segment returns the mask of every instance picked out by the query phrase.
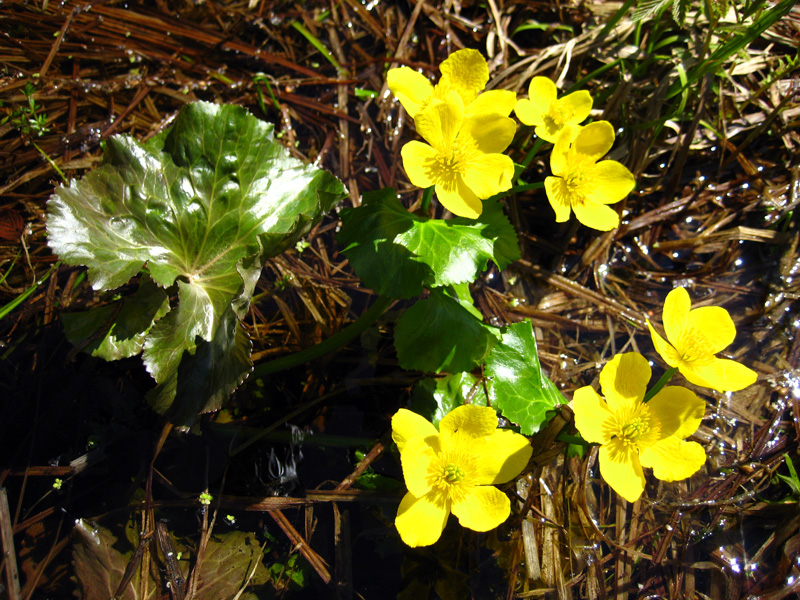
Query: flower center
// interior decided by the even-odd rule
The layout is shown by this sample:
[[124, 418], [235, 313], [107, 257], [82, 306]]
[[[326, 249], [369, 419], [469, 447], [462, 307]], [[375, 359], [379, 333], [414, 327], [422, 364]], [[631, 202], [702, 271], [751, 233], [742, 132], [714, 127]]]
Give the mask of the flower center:
[[689, 326], [681, 331], [677, 345], [681, 357], [686, 361], [693, 361], [711, 356], [714, 354], [710, 349], [710, 344], [704, 335], [694, 327]]
[[635, 417], [629, 422], [622, 426], [620, 433], [620, 438], [634, 442], [644, 433], [649, 429], [649, 423], [645, 422], [640, 416]]
[[451, 484], [458, 483], [462, 480], [465, 474], [457, 465], [449, 464], [444, 468], [443, 477], [446, 482]]
[[469, 150], [464, 143], [459, 143], [459, 140], [455, 140], [453, 144], [444, 152], [437, 153], [436, 157], [429, 163], [429, 176], [436, 181], [443, 184], [447, 188], [453, 188], [465, 170], [465, 164], [469, 154]]
[[649, 446], [660, 438], [660, 423], [652, 418], [648, 407], [642, 404], [638, 406], [633, 414], [627, 417], [623, 416], [619, 416], [616, 423], [616, 427], [612, 435], [622, 441], [625, 446], [641, 448]]
[[558, 102], [554, 102], [546, 113], [543, 118], [545, 127], [550, 130], [558, 130], [562, 128], [569, 117]]

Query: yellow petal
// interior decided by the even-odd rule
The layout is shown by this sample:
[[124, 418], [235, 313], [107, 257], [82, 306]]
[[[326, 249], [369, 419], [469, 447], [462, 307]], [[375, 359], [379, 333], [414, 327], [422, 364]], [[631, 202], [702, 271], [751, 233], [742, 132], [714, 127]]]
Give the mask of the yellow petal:
[[464, 49], [452, 53], [440, 66], [442, 76], [438, 85], [437, 93], [445, 94], [454, 91], [458, 93], [465, 105], [469, 104], [486, 85], [489, 78], [488, 64], [479, 51], [471, 49]]
[[688, 293], [685, 288], [679, 287], [670, 291], [665, 299], [662, 316], [662, 321], [666, 334], [667, 340], [675, 346], [683, 331], [687, 326], [689, 313], [691, 306], [691, 301]]
[[664, 388], [653, 397], [647, 404], [652, 416], [661, 424], [661, 439], [672, 436], [678, 439], [684, 439], [695, 433], [699, 427], [705, 412], [705, 401], [699, 398], [691, 391], [686, 388], [677, 386], [669, 386]]
[[474, 445], [475, 467], [475, 483], [480, 484], [501, 484], [509, 481], [516, 477], [525, 469], [532, 454], [532, 448], [529, 441], [525, 436], [509, 430], [498, 429], [479, 445]]
[[416, 115], [415, 122], [417, 131], [439, 154], [447, 154], [463, 121], [464, 107], [463, 103], [457, 94], [451, 93], [445, 101], [435, 99], [423, 110]]
[[597, 392], [589, 386], [585, 386], [576, 390], [573, 395], [572, 409], [575, 415], [575, 425], [581, 435], [587, 442], [603, 444], [610, 440], [609, 429], [606, 424], [613, 419], [613, 415], [609, 409], [607, 404]]
[[678, 367], [681, 361], [675, 349], [662, 337], [658, 333], [653, 327], [648, 320], [647, 323], [655, 349], [665, 362], [671, 367]]
[[482, 114], [471, 117], [465, 120], [459, 135], [459, 141], [468, 147], [473, 146], [482, 153], [503, 153], [513, 140], [516, 130], [516, 124], [512, 119], [503, 116]]
[[439, 538], [446, 524], [449, 513], [449, 507], [442, 496], [432, 494], [418, 498], [409, 493], [404, 496], [399, 506], [395, 524], [402, 540], [411, 547], [426, 546], [435, 543]]
[[552, 103], [556, 101], [557, 91], [555, 84], [548, 78], [539, 76], [533, 78], [529, 85], [529, 99], [525, 99], [519, 100], [515, 106], [515, 113], [517, 117], [522, 123], [526, 125], [539, 127], [544, 125], [544, 116], [549, 110]]
[[414, 140], [405, 144], [401, 150], [401, 154], [403, 161], [403, 166], [410, 181], [414, 185], [421, 188], [428, 188], [436, 183], [437, 167], [437, 154], [433, 147], [427, 144]]
[[635, 179], [632, 173], [621, 163], [611, 160], [605, 160], [598, 163], [588, 170], [585, 176], [591, 179], [591, 185], [586, 186], [585, 195], [588, 201], [593, 203], [612, 204], [620, 201], [628, 195], [635, 187]]
[[630, 502], [637, 500], [641, 495], [644, 489], [646, 481], [642, 469], [635, 447], [625, 444], [618, 438], [614, 438], [600, 447], [599, 456], [600, 471], [603, 478], [617, 493]]
[[565, 123], [579, 124], [589, 116], [593, 102], [592, 98], [588, 91], [582, 90], [567, 95], [556, 101], [558, 108], [565, 117]]
[[644, 397], [647, 385], [651, 377], [651, 369], [647, 360], [641, 354], [634, 352], [615, 355], [603, 368], [600, 375], [600, 385], [610, 410], [615, 414], [624, 410], [632, 410]]
[[548, 176], [545, 180], [545, 189], [547, 197], [556, 215], [556, 222], [562, 223], [568, 221], [571, 213], [571, 199], [569, 191], [563, 178], [559, 177]]
[[408, 491], [419, 498], [429, 492], [435, 482], [435, 478], [430, 476], [431, 467], [436, 458], [439, 447], [438, 439], [435, 435], [424, 437], [408, 438], [401, 453], [401, 462], [403, 474]]
[[437, 183], [435, 189], [437, 197], [443, 206], [454, 214], [462, 217], [476, 219], [482, 212], [482, 204], [481, 200], [466, 184], [461, 177], [457, 177], [454, 181], [443, 181]]
[[573, 140], [571, 129], [565, 129], [558, 137], [551, 152], [550, 164], [553, 175], [561, 177], [567, 177], [569, 168], [569, 152], [571, 144]]
[[611, 231], [619, 226], [620, 220], [618, 213], [615, 210], [604, 204], [588, 203], [576, 203], [572, 207], [579, 222], [587, 226], [600, 231]]
[[387, 71], [387, 85], [392, 92], [412, 118], [423, 108], [428, 104], [433, 97], [434, 87], [424, 75], [408, 67], [400, 67]]
[[701, 468], [705, 462], [706, 456], [703, 448], [699, 443], [688, 441], [683, 441], [672, 435], [641, 451], [639, 456], [642, 465], [653, 468], [655, 477], [664, 481], [672, 481], [681, 480], [691, 476]]
[[527, 99], [518, 99], [515, 105], [514, 111], [517, 117], [524, 125], [541, 127], [543, 124], [543, 116], [544, 112], [540, 104]]
[[554, 82], [547, 77], [541, 76], [536, 76], [530, 80], [528, 91], [529, 97], [533, 102], [538, 101], [547, 106], [547, 109], [557, 98], [557, 88]]
[[467, 163], [462, 177], [465, 184], [481, 199], [486, 199], [496, 194], [509, 190], [512, 186], [512, 178], [514, 174], [514, 165], [512, 160], [504, 154], [495, 153], [493, 154], [478, 154]]
[[608, 121], [598, 121], [589, 124], [581, 129], [576, 136], [572, 145], [572, 150], [576, 153], [586, 156], [596, 161], [603, 157], [612, 148], [615, 137], [613, 126]]
[[735, 361], [727, 359], [715, 358], [707, 363], [695, 362], [682, 364], [680, 369], [685, 378], [694, 384], [714, 389], [720, 392], [737, 391], [746, 388], [757, 380], [757, 373], [745, 366]]
[[443, 447], [447, 447], [449, 439], [455, 435], [477, 438], [492, 435], [497, 430], [498, 422], [497, 414], [493, 408], [473, 405], [461, 405], [443, 417], [439, 424], [439, 431]]
[[453, 501], [451, 509], [453, 514], [458, 518], [461, 525], [472, 530], [483, 532], [488, 531], [498, 526], [507, 519], [510, 514], [510, 502], [507, 496], [494, 487], [490, 486], [476, 486], [463, 497]]
[[515, 106], [516, 100], [516, 93], [508, 90], [490, 90], [480, 94], [470, 103], [466, 106], [465, 113], [466, 117], [474, 116], [482, 114], [488, 115], [508, 117]]
[[736, 334], [735, 326], [727, 310], [721, 307], [710, 306], [689, 310], [687, 321], [688, 327], [700, 333], [706, 343], [709, 354], [715, 354], [723, 350], [733, 342]]
[[398, 448], [402, 452], [407, 440], [416, 437], [424, 438], [430, 436], [438, 436], [438, 432], [434, 426], [428, 420], [416, 413], [406, 409], [400, 408], [391, 419], [392, 433], [392, 437]]

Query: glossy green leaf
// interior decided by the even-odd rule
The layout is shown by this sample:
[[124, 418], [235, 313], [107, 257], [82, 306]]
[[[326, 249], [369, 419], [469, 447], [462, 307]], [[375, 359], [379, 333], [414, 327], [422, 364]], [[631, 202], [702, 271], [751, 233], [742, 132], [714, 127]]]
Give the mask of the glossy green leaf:
[[487, 406], [487, 396], [483, 384], [488, 382], [479, 382], [472, 374], [465, 372], [448, 374], [443, 377], [422, 379], [413, 387], [410, 409], [426, 418], [437, 426], [441, 419], [455, 408], [466, 403], [481, 406]]
[[453, 297], [440, 288], [431, 290], [430, 297], [417, 302], [402, 315], [396, 325], [394, 339], [398, 360], [404, 369], [432, 372], [448, 371], [452, 372], [469, 371], [479, 364], [498, 340], [500, 330], [484, 323], [476, 316], [474, 307], [469, 303]]
[[81, 312], [61, 314], [67, 340], [81, 348], [86, 352], [109, 361], [134, 356], [142, 350], [145, 338], [154, 323], [170, 310], [167, 293], [147, 276], [143, 276], [136, 293], [112, 303]]
[[400, 204], [392, 187], [364, 194], [362, 206], [342, 211], [342, 227], [338, 238], [355, 271], [367, 286], [382, 294], [395, 298], [409, 298], [419, 295], [424, 287], [431, 288], [473, 281], [479, 273], [486, 269], [488, 261], [493, 260], [501, 269], [520, 257], [516, 232], [503, 213], [501, 204], [496, 201], [485, 201], [483, 214], [476, 220], [458, 217], [446, 220], [429, 218], [411, 213]]
[[[143, 342], [143, 362], [160, 386], [156, 404], [161, 412], [169, 409], [175, 399], [168, 394], [186, 389], [201, 396], [181, 399], [205, 412], [219, 405], [218, 371], [223, 371], [223, 396], [232, 391], [250, 368], [249, 352], [238, 320], [244, 316], [265, 260], [294, 244], [309, 228], [346, 195], [343, 184], [331, 174], [298, 161], [273, 139], [271, 124], [260, 121], [238, 106], [195, 103], [185, 106], [170, 128], [144, 144], [124, 135], [108, 139], [102, 165], [68, 187], [60, 187], [48, 202], [48, 244], [69, 265], [88, 265], [90, 281], [96, 290], [114, 289], [128, 282], [146, 265], [154, 281], [178, 300], [166, 315], [156, 320]], [[211, 344], [189, 368], [194, 379], [206, 379], [183, 384], [175, 380], [179, 368], [184, 369], [185, 355], [194, 356], [204, 344]], [[202, 373], [201, 361], [213, 360], [213, 367]]]
[[489, 391], [492, 405], [511, 421], [520, 425], [521, 434], [532, 435], [538, 431], [546, 420], [546, 413], [558, 405], [568, 403], [563, 396], [543, 372], [538, 356], [538, 350], [530, 321], [527, 320], [507, 327], [503, 334], [500, 341], [491, 351], [485, 362], [485, 375], [491, 379], [493, 384]]

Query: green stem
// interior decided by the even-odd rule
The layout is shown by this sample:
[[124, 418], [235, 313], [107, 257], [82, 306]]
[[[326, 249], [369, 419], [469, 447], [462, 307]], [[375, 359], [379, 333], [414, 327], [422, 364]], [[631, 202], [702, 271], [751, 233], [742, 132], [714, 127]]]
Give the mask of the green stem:
[[421, 205], [421, 211], [423, 214], [427, 214], [431, 203], [434, 189], [434, 185], [430, 187], [425, 189], [424, 192]]
[[52, 266], [48, 272], [31, 286], [14, 299], [0, 308], [0, 319], [4, 318], [38, 289], [38, 287], [46, 281], [50, 277], [52, 273], [56, 271], [60, 265], [60, 261]]
[[588, 448], [591, 444], [579, 436], [575, 436], [561, 433], [556, 436], [556, 441], [564, 442], [566, 443], [578, 445]]
[[337, 71], [338, 74], [343, 70], [341, 66], [317, 37], [316, 37], [297, 21], [295, 21], [290, 24], [300, 33], [320, 52]]
[[277, 371], [283, 370], [309, 362], [327, 354], [345, 345], [358, 336], [376, 321], [388, 308], [394, 300], [381, 296], [373, 304], [362, 316], [345, 328], [329, 338], [320, 343], [291, 355], [272, 360], [255, 366], [251, 375], [251, 379], [255, 379]]
[[675, 366], [667, 370], [658, 381], [653, 388], [652, 388], [645, 394], [643, 402], [647, 402], [659, 392], [669, 381], [678, 370]]
[[528, 152], [523, 160], [520, 164], [526, 169], [527, 169], [531, 162], [542, 146], [545, 143], [543, 139], [538, 138], [532, 147]]

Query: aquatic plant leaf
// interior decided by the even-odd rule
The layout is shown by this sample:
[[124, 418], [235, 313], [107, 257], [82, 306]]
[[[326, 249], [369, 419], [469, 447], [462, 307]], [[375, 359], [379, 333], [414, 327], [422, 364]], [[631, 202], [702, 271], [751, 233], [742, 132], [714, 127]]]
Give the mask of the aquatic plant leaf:
[[[198, 600], [218, 600], [222, 598], [233, 598], [246, 583], [250, 586], [261, 586], [269, 581], [269, 573], [262, 561], [263, 556], [260, 545], [252, 533], [240, 531], [231, 531], [226, 533], [212, 536], [206, 549], [200, 569], [199, 584], [194, 598]], [[260, 596], [247, 592], [238, 597], [245, 600], [255, 600]]]
[[[72, 555], [74, 571], [81, 589], [83, 600], [107, 600], [115, 596], [116, 591], [123, 579], [125, 571], [135, 550], [132, 546], [124, 554], [117, 549], [117, 538], [108, 530], [102, 527], [96, 527], [82, 519], [77, 519], [75, 526], [76, 537]], [[116, 596], [120, 600], [148, 600], [160, 597], [161, 584], [148, 576], [145, 595], [140, 595], [142, 588], [141, 569], [136, 569], [130, 583], [124, 590], [121, 596]]]
[[134, 294], [112, 303], [81, 312], [61, 314], [66, 338], [73, 344], [82, 348], [86, 352], [109, 361], [134, 356], [142, 350], [145, 337], [154, 323], [170, 310], [167, 293], [147, 276], [143, 276], [137, 290]]
[[568, 402], [543, 372], [539, 359], [537, 346], [530, 320], [507, 326], [499, 342], [488, 355], [485, 364], [485, 373], [492, 381], [489, 394], [492, 406], [498, 409], [509, 420], [520, 425], [520, 432], [526, 435], [534, 435], [546, 420], [546, 414], [556, 406]]
[[415, 215], [401, 205], [393, 188], [384, 189], [364, 194], [362, 206], [342, 211], [342, 226], [338, 239], [356, 272], [366, 285], [381, 294], [396, 298], [409, 298], [419, 295], [424, 287], [431, 288], [473, 281], [486, 267], [490, 259], [502, 268], [520, 257], [515, 230], [503, 213], [500, 202], [492, 200], [484, 202], [483, 212], [478, 219], [456, 218], [445, 220]]
[[394, 341], [399, 364], [405, 369], [432, 372], [448, 371], [452, 372], [469, 371], [481, 362], [499, 338], [500, 330], [483, 323], [474, 307], [468, 302], [449, 295], [439, 288], [434, 288], [427, 299], [419, 300], [400, 317], [395, 328]]
[[[203, 344], [216, 345], [205, 352], [216, 360], [204, 383], [184, 387], [207, 395], [188, 400], [200, 413], [218, 407], [220, 393], [212, 390], [221, 377], [215, 371], [229, 374], [221, 383], [226, 395], [238, 385], [250, 369], [249, 348], [244, 350], [243, 331], [229, 331], [241, 327], [232, 317], [243, 318], [265, 260], [292, 245], [347, 194], [343, 184], [331, 174], [298, 161], [273, 139], [272, 126], [255, 118], [241, 107], [200, 102], [186, 105], [169, 128], [142, 145], [128, 136], [114, 136], [107, 141], [102, 165], [68, 186], [59, 188], [48, 202], [48, 244], [69, 265], [88, 265], [91, 284], [98, 290], [114, 289], [130, 281], [146, 264], [153, 281], [177, 298], [177, 305], [155, 322], [143, 341], [143, 362], [161, 388], [156, 395], [158, 411], [168, 411], [182, 387], [174, 378], [185, 354], [194, 355]], [[203, 377], [194, 361], [193, 377]]]
[[270, 565], [268, 569], [269, 574], [272, 579], [276, 589], [287, 589], [293, 591], [304, 589], [307, 585], [311, 572], [310, 564], [299, 553], [295, 553], [288, 556], [285, 562], [276, 562]]
[[[268, 570], [263, 564], [261, 547], [253, 534], [241, 531], [232, 531], [211, 536], [199, 568], [198, 586], [194, 597], [198, 600], [216, 600], [233, 597], [243, 586], [262, 586], [270, 581]], [[84, 600], [107, 600], [114, 596], [134, 552], [131, 540], [120, 541], [106, 528], [92, 525], [81, 519], [76, 522], [77, 539], [73, 547], [73, 563]], [[141, 595], [141, 568], [137, 568], [130, 583], [118, 598], [122, 600], [144, 600], [159, 598], [162, 594], [161, 583], [149, 577], [146, 596]], [[177, 562], [185, 579], [189, 576], [189, 560]], [[245, 600], [255, 600], [258, 596], [248, 591], [238, 597]], [[178, 539], [176, 545], [190, 558]], [[120, 552], [119, 547], [129, 548], [126, 552]]]
[[478, 383], [478, 379], [469, 373], [461, 372], [435, 378], [426, 378], [419, 381], [413, 388], [410, 410], [424, 417], [436, 426], [443, 417], [458, 406], [466, 403], [468, 397], [472, 405], [487, 406], [487, 397], [482, 383]]

